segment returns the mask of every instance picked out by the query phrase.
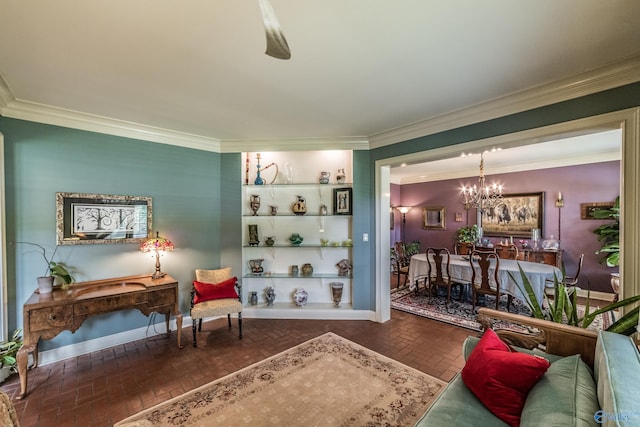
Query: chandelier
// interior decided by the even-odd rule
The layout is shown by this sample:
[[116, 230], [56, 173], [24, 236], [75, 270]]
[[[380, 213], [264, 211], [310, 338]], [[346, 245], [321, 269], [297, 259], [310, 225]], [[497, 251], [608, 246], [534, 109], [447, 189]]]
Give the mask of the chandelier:
[[464, 185], [461, 190], [461, 201], [465, 208], [466, 209], [476, 208], [481, 210], [485, 210], [493, 208], [499, 204], [503, 197], [502, 194], [503, 186], [495, 183], [486, 186], [484, 172], [484, 164], [483, 153], [481, 153], [479, 183], [472, 186]]

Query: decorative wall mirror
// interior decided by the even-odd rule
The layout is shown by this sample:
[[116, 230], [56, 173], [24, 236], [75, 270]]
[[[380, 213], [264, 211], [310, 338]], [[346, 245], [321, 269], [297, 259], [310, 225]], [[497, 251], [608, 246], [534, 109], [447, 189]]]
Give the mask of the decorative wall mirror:
[[428, 206], [422, 208], [423, 214], [423, 229], [434, 229], [445, 230], [445, 206]]

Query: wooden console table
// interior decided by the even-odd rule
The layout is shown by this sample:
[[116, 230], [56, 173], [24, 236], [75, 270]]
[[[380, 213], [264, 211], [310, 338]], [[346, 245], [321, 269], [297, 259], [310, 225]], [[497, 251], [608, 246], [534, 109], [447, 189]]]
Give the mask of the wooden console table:
[[51, 339], [64, 331], [75, 332], [87, 318], [104, 313], [128, 309], [138, 309], [148, 317], [153, 311], [166, 315], [167, 334], [170, 335], [169, 322], [171, 313], [175, 316], [177, 325], [177, 346], [181, 348], [182, 315], [179, 310], [178, 282], [169, 275], [159, 279], [152, 279], [150, 275], [140, 275], [77, 283], [73, 284], [68, 290], [54, 289], [52, 293], [46, 294], [33, 293], [23, 306], [23, 345], [16, 356], [21, 387], [19, 399], [26, 395], [27, 387], [28, 354], [33, 354], [33, 368], [38, 366], [38, 343], [40, 339]]

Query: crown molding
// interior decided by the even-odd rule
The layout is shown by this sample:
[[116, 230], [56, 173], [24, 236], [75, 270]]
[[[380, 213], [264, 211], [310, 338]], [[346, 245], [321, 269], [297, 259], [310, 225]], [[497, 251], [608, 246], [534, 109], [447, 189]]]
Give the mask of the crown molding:
[[238, 140], [234, 139], [222, 140], [221, 145], [221, 152], [225, 153], [238, 152], [275, 151], [304, 151], [327, 150], [369, 150], [369, 141], [367, 137], [349, 137], [321, 138], [299, 138]]
[[14, 99], [5, 82], [0, 78], [0, 112], [2, 116], [41, 123], [117, 136], [130, 138], [206, 151], [220, 152], [220, 140], [196, 135], [190, 134], [119, 120], [28, 102]]
[[572, 99], [640, 81], [640, 56], [635, 56], [615, 63], [561, 80], [521, 91], [489, 101], [432, 118], [375, 134], [370, 136], [370, 148], [373, 149], [480, 122]]

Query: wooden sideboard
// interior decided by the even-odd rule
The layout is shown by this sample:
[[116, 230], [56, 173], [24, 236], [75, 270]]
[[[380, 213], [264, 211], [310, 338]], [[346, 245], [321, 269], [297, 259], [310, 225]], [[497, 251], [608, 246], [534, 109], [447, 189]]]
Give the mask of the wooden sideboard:
[[23, 306], [23, 337], [24, 343], [16, 356], [21, 387], [19, 398], [23, 398], [27, 391], [28, 354], [33, 354], [33, 369], [38, 365], [38, 343], [40, 339], [51, 339], [64, 331], [75, 332], [87, 318], [101, 314], [126, 309], [138, 309], [148, 317], [153, 311], [166, 315], [167, 334], [170, 334], [169, 323], [171, 314], [175, 315], [177, 326], [177, 346], [181, 348], [182, 315], [179, 310], [178, 282], [169, 275], [159, 279], [152, 279], [150, 275], [140, 275], [77, 283], [66, 290], [56, 289], [47, 294], [33, 293]]
[[543, 263], [554, 266], [558, 268], [562, 269], [562, 258], [563, 250], [540, 250], [527, 249], [525, 252], [525, 260], [532, 262]]

